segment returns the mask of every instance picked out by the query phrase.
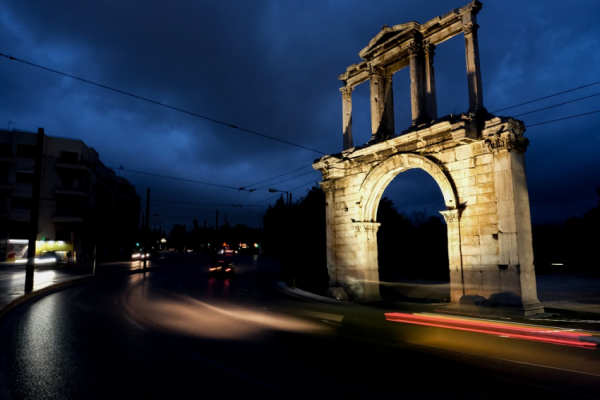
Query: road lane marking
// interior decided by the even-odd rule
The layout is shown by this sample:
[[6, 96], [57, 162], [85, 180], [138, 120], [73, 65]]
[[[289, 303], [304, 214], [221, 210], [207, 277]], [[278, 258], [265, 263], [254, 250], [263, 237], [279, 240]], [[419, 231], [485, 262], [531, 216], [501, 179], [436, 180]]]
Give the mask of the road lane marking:
[[444, 351], [456, 353], [465, 355], [470, 357], [483, 358], [490, 360], [495, 360], [524, 365], [535, 367], [543, 368], [565, 372], [568, 372], [596, 377], [600, 377], [600, 375], [598, 374], [583, 371], [579, 371], [563, 368], [531, 363], [523, 361], [513, 360], [488, 356], [479, 354], [465, 352], [432, 345], [422, 344], [415, 344], [418, 346], [428, 347]]
[[270, 390], [274, 392], [282, 393], [285, 391], [278, 387], [262, 381], [236, 370], [230, 368], [194, 353], [190, 351], [189, 355], [203, 362], [225, 371], [231, 374], [249, 381]]

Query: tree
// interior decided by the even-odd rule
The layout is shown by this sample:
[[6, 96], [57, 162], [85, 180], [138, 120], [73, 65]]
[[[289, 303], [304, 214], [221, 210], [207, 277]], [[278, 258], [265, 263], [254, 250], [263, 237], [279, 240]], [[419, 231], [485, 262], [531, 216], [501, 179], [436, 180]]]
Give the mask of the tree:
[[186, 246], [188, 239], [188, 233], [185, 225], [175, 224], [171, 230], [167, 239], [169, 246], [173, 248], [179, 252], [183, 252]]

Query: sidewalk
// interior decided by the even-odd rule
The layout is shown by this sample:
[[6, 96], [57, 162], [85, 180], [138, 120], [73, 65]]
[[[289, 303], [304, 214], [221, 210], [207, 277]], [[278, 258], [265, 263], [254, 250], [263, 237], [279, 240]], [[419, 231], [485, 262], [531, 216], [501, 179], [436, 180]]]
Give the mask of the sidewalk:
[[102, 264], [98, 266], [98, 275], [93, 275], [93, 264], [59, 264], [52, 266], [36, 266], [34, 273], [34, 286], [33, 291], [29, 293], [25, 293], [25, 265], [8, 262], [0, 262], [0, 317], [9, 309], [18, 304], [28, 299], [49, 291], [53, 290], [80, 280], [94, 279], [98, 276], [106, 276], [115, 273], [133, 273], [141, 271], [141, 266], [130, 262]]

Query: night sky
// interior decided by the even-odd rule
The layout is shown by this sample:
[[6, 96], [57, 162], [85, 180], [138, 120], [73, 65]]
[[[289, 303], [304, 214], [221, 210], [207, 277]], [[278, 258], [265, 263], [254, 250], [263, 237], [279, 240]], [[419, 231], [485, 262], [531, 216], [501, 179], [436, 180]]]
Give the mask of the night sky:
[[[152, 190], [151, 222], [168, 230], [175, 222], [191, 226], [193, 217], [212, 226], [218, 208], [221, 221], [257, 226], [266, 207], [278, 197], [267, 189], [291, 190], [295, 201], [321, 178], [310, 166], [317, 157], [342, 151], [341, 82], [336, 78], [350, 65], [361, 61], [358, 54], [385, 24], [391, 26], [411, 21], [424, 22], [467, 4], [466, 0], [408, 1], [182, 0], [178, 1], [116, 0], [93, 1], [3, 0], [0, 9], [0, 53], [11, 56], [233, 125], [319, 151], [296, 147], [153, 104], [2, 57], [0, 61], [0, 127], [34, 131], [43, 126], [47, 135], [79, 139], [97, 150], [103, 163], [134, 184], [143, 200], [148, 187]], [[600, 81], [600, 1], [531, 1], [485, 0], [478, 17], [484, 105], [491, 112], [524, 102]], [[585, 116], [532, 127], [524, 134], [531, 140], [526, 159], [533, 224], [556, 223], [581, 214], [598, 204], [600, 131], [600, 112]], [[437, 47], [435, 65], [439, 116], [466, 111], [468, 99], [463, 35], [459, 35]], [[424, 172], [409, 171], [399, 175], [385, 192], [402, 212], [423, 211], [433, 215], [444, 208], [440, 190]], [[496, 114], [522, 119], [527, 126], [600, 109], [600, 95], [543, 111], [517, 116], [534, 110], [600, 93], [599, 84]], [[369, 90], [367, 82], [353, 92], [355, 146], [370, 139]], [[394, 76], [396, 133], [410, 125], [409, 71], [405, 68]], [[180, 180], [162, 178], [131, 171], [174, 177]], [[239, 191], [240, 186], [257, 191]]]

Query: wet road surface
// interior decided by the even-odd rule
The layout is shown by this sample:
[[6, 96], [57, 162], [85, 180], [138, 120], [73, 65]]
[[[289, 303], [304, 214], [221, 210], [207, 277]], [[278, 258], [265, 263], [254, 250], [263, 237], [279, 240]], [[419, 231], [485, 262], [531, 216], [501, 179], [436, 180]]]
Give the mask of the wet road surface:
[[600, 353], [595, 346], [591, 349], [521, 340], [505, 336], [386, 321], [385, 310], [349, 304], [320, 303], [293, 298], [275, 290], [268, 280], [270, 273], [250, 258], [236, 261], [236, 279], [209, 278], [206, 263], [200, 261], [128, 276], [114, 276], [71, 286], [18, 306], [5, 316], [0, 329], [0, 399], [259, 398], [293, 398], [318, 397], [362, 398], [377, 395], [429, 398], [547, 398], [584, 398], [600, 396]]

